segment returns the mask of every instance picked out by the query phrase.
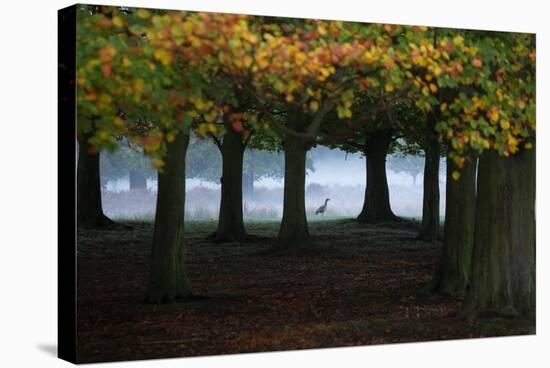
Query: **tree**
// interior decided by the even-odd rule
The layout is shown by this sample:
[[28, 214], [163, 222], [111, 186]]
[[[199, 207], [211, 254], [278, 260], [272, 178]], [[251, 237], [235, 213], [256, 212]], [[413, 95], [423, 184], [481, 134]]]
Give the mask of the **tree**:
[[[188, 27], [193, 28], [192, 22], [203, 23], [198, 17], [186, 18], [183, 12], [153, 12], [142, 9], [130, 9], [123, 13], [112, 7], [102, 7], [99, 13], [90, 14], [85, 7], [80, 7], [77, 20], [79, 41], [77, 89], [78, 119], [77, 129], [80, 136], [98, 151], [103, 148], [116, 149], [114, 136], [123, 136], [143, 146], [145, 153], [151, 157], [153, 165], [159, 169], [159, 187], [152, 248], [150, 282], [146, 298], [150, 302], [170, 302], [190, 294], [190, 287], [187, 281], [184, 261], [183, 220], [185, 197], [185, 155], [190, 125], [200, 116], [205, 123], [199, 125], [215, 131], [216, 127], [211, 124], [219, 113], [212, 102], [203, 98], [202, 91], [205, 84], [198, 69], [206, 66], [203, 62], [209, 50], [191, 50], [195, 41]], [[178, 45], [189, 53], [185, 56], [172, 55], [164, 37], [167, 26], [171, 29]]]
[[[342, 120], [352, 118], [358, 92], [383, 102], [395, 97], [415, 105], [425, 118], [423, 124], [430, 146], [425, 155], [435, 157], [441, 141], [446, 140], [453, 148], [447, 153], [458, 169], [450, 174], [455, 179], [460, 176], [467, 156], [473, 152], [480, 155], [479, 182], [476, 212], [485, 210], [494, 215], [497, 223], [515, 219], [512, 209], [526, 215], [517, 221], [526, 229], [534, 229], [534, 218], [531, 214], [534, 197], [522, 198], [515, 189], [504, 206], [495, 195], [505, 188], [522, 188], [524, 193], [534, 193], [531, 170], [520, 178], [515, 171], [518, 162], [528, 163], [535, 135], [534, 74], [535, 49], [533, 35], [458, 31], [452, 30], [307, 20], [294, 20], [207, 13], [128, 11], [123, 15], [111, 8], [101, 8], [102, 12], [85, 18], [78, 28], [80, 36], [92, 40], [80, 49], [78, 79], [78, 134], [97, 151], [114, 146], [113, 136], [122, 135], [140, 143], [161, 172], [181, 173], [180, 161], [170, 155], [183, 153], [185, 144], [175, 144], [192, 128], [203, 135], [227, 133], [227, 118], [235, 131], [263, 130], [281, 138], [285, 157], [285, 188], [283, 217], [276, 248], [296, 252], [311, 245], [304, 204], [304, 189], [307, 152], [316, 142], [331, 110]], [[521, 237], [518, 231], [481, 223], [476, 216], [471, 287], [468, 292], [466, 313], [470, 315], [489, 309], [506, 309], [508, 303], [517, 311], [529, 311], [532, 303], [519, 303], [519, 287], [507, 280], [523, 280], [528, 301], [534, 299], [534, 255], [530, 232]], [[233, 90], [254, 102], [254, 111], [244, 115], [229, 95], [218, 100], [219, 78], [226, 81]], [[177, 242], [170, 242], [169, 251], [160, 242], [160, 223], [154, 237], [153, 252], [163, 258], [153, 263], [176, 264], [174, 258], [182, 254]], [[170, 286], [159, 293], [151, 294], [153, 300], [172, 300], [180, 291]], [[162, 186], [168, 194], [177, 188], [179, 177]], [[500, 243], [495, 230], [500, 230], [514, 242]], [[181, 267], [169, 267], [170, 278], [183, 271]], [[177, 223], [171, 223], [169, 233], [181, 233]], [[512, 290], [512, 297], [497, 298], [504, 290]], [[153, 266], [152, 280], [159, 276], [160, 269]], [[157, 222], [167, 214], [163, 210], [157, 212]], [[510, 258], [511, 249], [517, 250], [518, 257]], [[507, 270], [504, 264], [510, 264], [515, 278]], [[491, 282], [487, 279], [485, 270], [490, 270]], [[394, 107], [389, 106], [388, 121]], [[218, 123], [220, 116], [224, 117], [223, 125]]]
[[151, 257], [151, 267], [149, 283], [146, 300], [153, 303], [170, 302], [189, 296], [192, 292], [190, 283], [185, 270], [184, 221], [185, 189], [185, 158], [189, 137], [186, 133], [180, 133], [174, 141], [169, 143], [167, 149], [165, 168], [158, 176], [158, 195], [155, 220], [155, 228], [153, 238], [153, 247]]
[[478, 190], [472, 263], [473, 267], [470, 287], [461, 315], [472, 318], [483, 312], [494, 312], [504, 315], [519, 315], [534, 316], [535, 312], [535, 156], [534, 150], [523, 150], [512, 157], [506, 158], [490, 151], [482, 154], [479, 163]]
[[365, 201], [361, 212], [358, 217], [358, 221], [372, 223], [392, 221], [397, 218], [391, 209], [389, 198], [389, 192], [386, 171], [386, 158], [393, 136], [392, 130], [382, 130], [369, 135], [365, 143], [365, 151], [367, 169], [366, 172], [367, 181], [365, 193]]
[[440, 214], [439, 210], [440, 204], [439, 179], [440, 161], [440, 147], [439, 136], [435, 129], [437, 118], [433, 113], [428, 115], [428, 125], [426, 129], [425, 146], [425, 162], [424, 171], [422, 219], [421, 227], [419, 233], [418, 238], [425, 241], [434, 241], [438, 239], [440, 235]]
[[101, 197], [100, 170], [100, 154], [90, 146], [85, 135], [79, 142], [78, 147], [77, 180], [77, 226], [83, 228], [99, 228], [112, 225], [113, 221], [108, 218], [103, 212]]
[[443, 252], [440, 266], [429, 286], [431, 290], [442, 294], [463, 297], [469, 285], [472, 269], [472, 251], [474, 242], [476, 190], [475, 185], [475, 179], [477, 164], [477, 157], [471, 156], [466, 159], [459, 178], [455, 179], [453, 175], [458, 169], [455, 163], [451, 160], [447, 160], [446, 200], [443, 245]]
[[417, 177], [423, 172], [424, 166], [424, 161], [422, 157], [418, 157], [419, 154], [400, 153], [389, 156], [387, 161], [389, 170], [398, 173], [402, 172], [412, 177], [413, 181], [413, 185], [416, 185]]
[[391, 209], [386, 170], [386, 157], [392, 151], [395, 132], [397, 127], [390, 117], [390, 110], [393, 110], [384, 96], [374, 99], [366, 95], [358, 95], [352, 114], [353, 118], [339, 122], [334, 115], [323, 131], [322, 141], [331, 146], [340, 148], [347, 152], [360, 152], [365, 157], [366, 167], [366, 180], [365, 193], [362, 210], [357, 219], [361, 222], [372, 223], [379, 223], [398, 220]]
[[[272, 32], [263, 35], [266, 42], [259, 45], [259, 50], [255, 53], [257, 64], [251, 70], [266, 69], [267, 73], [256, 73], [250, 78], [254, 80], [253, 86], [247, 85], [252, 95], [257, 97], [258, 101], [273, 105], [286, 113], [286, 121], [284, 125], [271, 121], [282, 135], [285, 158], [285, 191], [282, 222], [278, 237], [277, 247], [283, 250], [290, 249], [293, 253], [298, 249], [310, 246], [304, 200], [305, 168], [306, 153], [315, 143], [315, 139], [328, 113], [334, 108], [341, 119], [352, 116], [351, 108], [354, 101], [354, 92], [360, 84], [363, 89], [368, 85], [380, 86], [379, 78], [393, 77], [392, 70], [395, 65], [391, 60], [385, 60], [384, 67], [379, 69], [373, 64], [381, 59], [381, 52], [392, 40], [392, 33], [398, 34], [398, 28], [375, 26], [363, 28], [356, 24], [344, 24], [337, 22], [306, 21], [300, 23], [296, 21], [287, 21], [271, 26]], [[372, 39], [377, 37], [380, 45], [373, 46]], [[351, 42], [349, 35], [356, 35], [355, 39]], [[271, 113], [267, 111], [265, 116], [270, 117]]]
[[218, 241], [227, 241], [244, 240], [248, 237], [244, 226], [243, 215], [242, 188], [243, 163], [244, 153], [247, 142], [244, 137], [242, 126], [236, 125], [238, 113], [228, 114], [223, 114], [223, 122], [226, 128], [226, 132], [221, 143], [218, 140], [218, 144], [222, 157], [221, 196], [218, 227], [215, 233], [215, 239]]
[[[248, 238], [243, 219], [243, 190], [247, 183], [243, 183], [243, 179], [249, 178], [249, 188], [253, 187], [253, 182], [258, 178], [270, 176], [274, 177], [281, 176], [281, 166], [278, 160], [273, 160], [273, 155], [266, 152], [255, 151], [245, 159], [245, 148], [252, 142], [252, 146], [270, 150], [277, 149], [281, 145], [273, 138], [262, 134], [261, 131], [254, 133], [244, 128], [243, 122], [246, 112], [232, 113], [229, 107], [225, 107], [226, 112], [222, 117], [225, 127], [221, 136], [209, 134], [213, 141], [218, 148], [222, 159], [221, 165], [219, 165], [219, 156], [206, 151], [205, 147], [213, 147], [207, 144], [197, 142], [197, 149], [193, 155], [192, 162], [197, 163], [196, 169], [191, 171], [190, 176], [198, 177], [221, 184], [221, 197], [218, 227], [214, 235], [215, 239], [220, 242], [227, 241], [244, 240]], [[211, 160], [204, 160], [207, 156]]]
[[[535, 239], [534, 235], [535, 169], [534, 165], [535, 155], [533, 149], [535, 137], [534, 98], [534, 72], [535, 52], [533, 35], [490, 33], [482, 32], [469, 39], [478, 45], [470, 68], [482, 69], [481, 73], [465, 73], [468, 77], [460, 81], [461, 88], [450, 104], [441, 104], [441, 110], [448, 116], [438, 124], [438, 131], [443, 132], [452, 145], [449, 155], [460, 169], [466, 165], [467, 155], [472, 152], [480, 154], [478, 171], [474, 238], [471, 276], [465, 304], [461, 315], [471, 319], [484, 312], [497, 312], [505, 315], [518, 314], [533, 316], [535, 308]], [[451, 175], [455, 181], [465, 174], [456, 169]], [[455, 44], [463, 45], [464, 39], [455, 39]]]
[[151, 161], [143, 152], [143, 148], [124, 139], [118, 142], [118, 148], [113, 152], [103, 152], [101, 156], [100, 166], [102, 185], [103, 187], [110, 181], [116, 180], [125, 177], [129, 178], [129, 184], [130, 190], [146, 190], [146, 179], [156, 177], [156, 170], [153, 169]]
[[[243, 197], [253, 199], [254, 183], [265, 178], [271, 178], [276, 180], [280, 180], [284, 178], [284, 159], [282, 156], [280, 144], [277, 144], [276, 139], [268, 137], [255, 133], [250, 139], [244, 152], [243, 165]], [[213, 183], [220, 184], [222, 165], [219, 149], [213, 141], [206, 139], [202, 139], [192, 136], [187, 157], [187, 178], [195, 178]], [[308, 171], [314, 171], [313, 161], [309, 158], [306, 161], [306, 166]]]

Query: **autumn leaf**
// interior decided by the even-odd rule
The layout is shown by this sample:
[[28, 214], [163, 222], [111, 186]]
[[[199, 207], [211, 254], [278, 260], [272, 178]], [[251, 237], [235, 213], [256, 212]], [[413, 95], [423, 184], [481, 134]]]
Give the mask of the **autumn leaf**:
[[232, 123], [232, 129], [237, 132], [242, 132], [244, 128], [243, 127], [242, 122], [238, 121]]
[[164, 65], [166, 65], [170, 64], [171, 58], [171, 54], [167, 51], [164, 49], [156, 49], [154, 53], [154, 57], [158, 60]]
[[319, 103], [317, 101], [313, 100], [310, 103], [310, 108], [313, 112], [317, 111], [319, 107]]
[[502, 120], [500, 123], [501, 128], [505, 130], [509, 129], [510, 128], [510, 124], [508, 120]]

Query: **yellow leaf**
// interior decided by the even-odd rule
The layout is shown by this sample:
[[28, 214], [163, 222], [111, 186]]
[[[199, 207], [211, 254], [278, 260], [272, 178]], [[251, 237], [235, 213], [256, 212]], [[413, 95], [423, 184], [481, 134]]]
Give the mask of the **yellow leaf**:
[[186, 21], [182, 23], [182, 29], [186, 34], [190, 34], [193, 30], [193, 25], [190, 21]]
[[460, 46], [463, 45], [464, 39], [462, 36], [458, 35], [453, 38], [453, 42], [456, 46]]
[[122, 63], [124, 67], [128, 67], [132, 65], [132, 63], [129, 58], [125, 57], [123, 57]]
[[167, 50], [163, 49], [156, 49], [154, 53], [154, 57], [158, 60], [164, 65], [168, 65], [169, 64], [171, 59], [171, 55]]
[[115, 126], [120, 127], [124, 126], [124, 120], [120, 117], [115, 117], [114, 122]]
[[440, 109], [442, 112], [446, 111], [447, 107], [447, 103], [443, 103], [440, 105]]
[[455, 171], [452, 172], [452, 177], [455, 181], [458, 180], [459, 180], [460, 176], [460, 172], [455, 170]]
[[246, 55], [243, 59], [243, 63], [246, 68], [249, 68], [253, 61], [252, 57], [248, 55]]
[[388, 91], [388, 93], [393, 91], [394, 90], [394, 86], [391, 84], [386, 84], [385, 89], [387, 93]]
[[498, 121], [500, 117], [499, 111], [497, 109], [493, 109], [490, 114], [490, 118], [493, 123], [499, 122]]
[[137, 93], [141, 93], [143, 91], [144, 83], [143, 79], [139, 78], [134, 81], [134, 88]]
[[162, 160], [158, 159], [154, 159], [153, 161], [152, 159], [152, 163], [154, 167], [158, 169], [162, 168], [165, 164], [166, 163]]
[[310, 102], [310, 108], [313, 112], [317, 111], [319, 107], [319, 103], [316, 101], [314, 100]]
[[123, 27], [124, 23], [122, 18], [118, 15], [113, 17], [112, 21], [115, 26], [119, 28]]
[[532, 149], [533, 147], [532, 143], [526, 143], [525, 146], [526, 149]]
[[144, 19], [146, 19], [150, 17], [150, 12], [147, 10], [143, 9], [139, 9], [137, 12], [138, 17]]
[[430, 86], [430, 90], [433, 92], [431, 93], [436, 93], [437, 91], [437, 86], [435, 84], [431, 83]]
[[109, 135], [107, 132], [103, 131], [102, 130], [99, 134], [99, 138], [103, 140], [108, 140], [110, 136]]
[[500, 125], [502, 129], [506, 130], [510, 128], [510, 124], [508, 120], [504, 120], [500, 122]]
[[208, 132], [208, 128], [207, 124], [200, 124], [198, 130], [198, 132], [199, 136], [204, 137]]
[[425, 96], [429, 96], [430, 92], [429, 88], [425, 86], [425, 87], [422, 88], [422, 94]]

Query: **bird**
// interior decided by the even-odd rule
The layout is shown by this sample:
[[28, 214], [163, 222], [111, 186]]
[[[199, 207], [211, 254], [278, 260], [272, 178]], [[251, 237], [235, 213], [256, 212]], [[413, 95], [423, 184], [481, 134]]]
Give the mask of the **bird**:
[[315, 215], [320, 214], [324, 214], [327, 208], [328, 201], [331, 199], [327, 198], [322, 206], [321, 206], [315, 211]]

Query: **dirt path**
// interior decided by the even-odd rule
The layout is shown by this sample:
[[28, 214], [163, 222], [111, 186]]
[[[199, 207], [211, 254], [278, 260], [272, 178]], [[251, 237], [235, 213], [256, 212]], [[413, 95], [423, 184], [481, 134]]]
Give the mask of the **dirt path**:
[[532, 322], [519, 319], [484, 318], [471, 326], [454, 317], [461, 301], [439, 296], [420, 296], [417, 291], [431, 278], [441, 253], [441, 245], [414, 241], [415, 229], [413, 225], [374, 226], [360, 225], [351, 220], [312, 222], [309, 230], [322, 250], [319, 255], [299, 256], [266, 256], [257, 253], [268, 248], [278, 229], [278, 223], [254, 223], [247, 226], [250, 233], [261, 236], [257, 241], [245, 243], [215, 244], [207, 240], [207, 235], [215, 230], [215, 222], [195, 222], [187, 224], [189, 274], [197, 297], [181, 303], [169, 305], [149, 305], [141, 303], [147, 280], [149, 254], [153, 227], [151, 223], [132, 223], [133, 230], [88, 231], [79, 233], [78, 258], [78, 316], [79, 362], [87, 362], [204, 355], [433, 340], [534, 333]]

